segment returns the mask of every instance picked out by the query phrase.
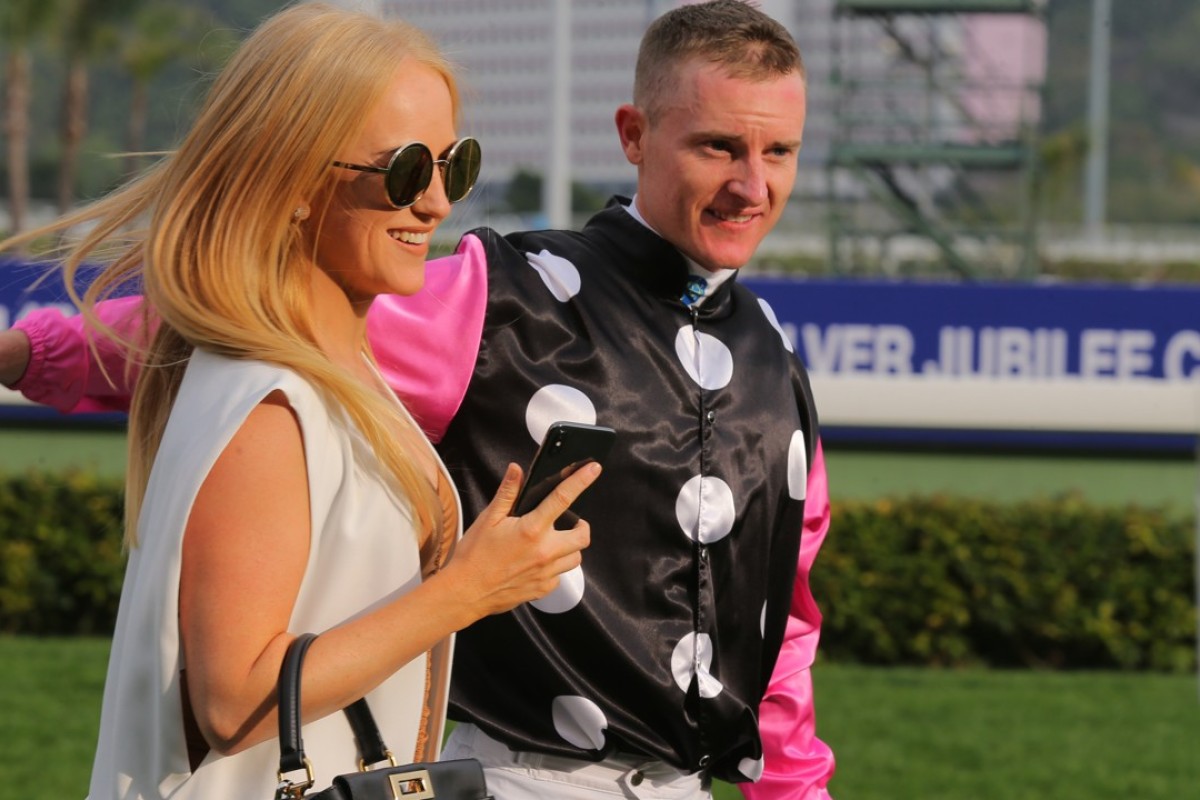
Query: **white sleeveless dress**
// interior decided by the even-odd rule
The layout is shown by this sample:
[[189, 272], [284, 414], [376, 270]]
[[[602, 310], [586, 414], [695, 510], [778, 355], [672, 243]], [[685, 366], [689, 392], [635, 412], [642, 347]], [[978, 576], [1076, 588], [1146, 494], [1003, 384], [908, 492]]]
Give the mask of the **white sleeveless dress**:
[[[311, 516], [310, 554], [289, 627], [291, 633], [321, 632], [411, 590], [422, 581], [415, 524], [382, 476], [368, 443], [336, 407], [330, 407], [308, 383], [290, 371], [260, 362], [232, 360], [197, 350], [190, 361], [153, 467], [139, 521], [139, 546], [131, 551], [121, 598], [103, 700], [99, 739], [90, 786], [90, 800], [180, 798], [269, 800], [276, 789], [279, 749], [275, 738], [230, 757], [210, 752], [193, 773], [189, 766], [180, 691], [182, 656], [178, 619], [178, 593], [183, 533], [195, 496], [219, 454], [255, 406], [272, 391], [282, 390], [300, 421], [307, 465]], [[401, 763], [411, 758], [417, 741], [428, 665], [432, 668], [430, 729], [425, 759], [434, 760], [441, 741], [453, 638], [441, 643], [429, 658], [416, 658], [367, 696], [386, 743]], [[357, 751], [345, 715], [336, 713], [303, 726], [303, 743], [317, 775], [313, 791], [326, 787], [334, 775], [357, 769]], [[443, 465], [437, 460], [443, 481], [450, 482]]]

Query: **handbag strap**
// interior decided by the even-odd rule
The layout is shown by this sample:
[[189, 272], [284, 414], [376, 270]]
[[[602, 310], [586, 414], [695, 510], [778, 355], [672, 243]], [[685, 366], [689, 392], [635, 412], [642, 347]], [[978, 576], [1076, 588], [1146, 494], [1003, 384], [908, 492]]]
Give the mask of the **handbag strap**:
[[[277, 689], [280, 753], [280, 775], [307, 768], [301, 733], [301, 718], [300, 679], [303, 660], [316, 635], [306, 632], [300, 635], [289, 645], [281, 666]], [[392, 758], [364, 697], [344, 709], [357, 743], [363, 765], [372, 765]]]
[[343, 710], [353, 731], [363, 765], [373, 765], [386, 760], [395, 761], [383, 739], [365, 698], [361, 698]]
[[300, 699], [300, 679], [302, 662], [309, 647], [316, 637], [313, 633], [300, 634], [289, 646], [283, 660], [277, 685], [279, 738], [281, 754], [279, 773], [287, 773], [305, 768], [305, 757], [301, 736]]

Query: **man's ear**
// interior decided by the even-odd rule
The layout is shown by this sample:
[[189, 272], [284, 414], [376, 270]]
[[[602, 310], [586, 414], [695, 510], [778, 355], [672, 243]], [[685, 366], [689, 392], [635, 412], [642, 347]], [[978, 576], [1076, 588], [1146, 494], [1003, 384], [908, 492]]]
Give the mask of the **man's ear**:
[[633, 104], [623, 104], [616, 110], [615, 121], [622, 148], [628, 161], [634, 165], [641, 165], [643, 157], [643, 138], [648, 127], [644, 113]]

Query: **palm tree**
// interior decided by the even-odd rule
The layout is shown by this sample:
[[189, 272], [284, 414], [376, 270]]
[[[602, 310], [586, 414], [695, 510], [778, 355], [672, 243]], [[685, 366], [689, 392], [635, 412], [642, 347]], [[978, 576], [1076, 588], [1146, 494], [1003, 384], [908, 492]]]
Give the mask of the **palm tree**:
[[[137, 10], [121, 44], [119, 61], [131, 79], [130, 113], [126, 133], [126, 147], [128, 152], [127, 175], [134, 175], [141, 169], [141, 155], [145, 149], [150, 84], [173, 62], [185, 59], [202, 69], [212, 66], [212, 58], [205, 55], [214, 52], [213, 37], [223, 40], [223, 35], [218, 31], [194, 9], [170, 5], [150, 4]], [[202, 38], [207, 42], [203, 52], [199, 46]]]
[[57, 197], [59, 214], [64, 214], [69, 211], [74, 199], [80, 149], [87, 128], [88, 68], [90, 63], [115, 50], [118, 40], [114, 22], [131, 17], [146, 0], [64, 0], [63, 12], [60, 17], [60, 40], [66, 59], [67, 72], [63, 98], [60, 163]]
[[46, 33], [55, 17], [57, 0], [5, 0], [0, 5], [0, 50], [4, 51], [4, 73], [5, 83], [3, 129], [6, 141], [9, 210], [11, 234], [23, 230], [28, 210], [30, 187], [28, 155], [29, 148], [31, 87], [31, 47]]

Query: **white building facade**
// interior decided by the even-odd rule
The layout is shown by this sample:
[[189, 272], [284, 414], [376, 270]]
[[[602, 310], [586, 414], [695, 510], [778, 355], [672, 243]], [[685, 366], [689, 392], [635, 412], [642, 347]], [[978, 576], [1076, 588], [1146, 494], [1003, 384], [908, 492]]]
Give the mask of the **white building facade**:
[[[506, 183], [519, 168], [543, 175], [549, 171], [553, 106], [555, 0], [381, 0], [384, 13], [402, 17], [429, 32], [460, 67], [464, 96], [463, 130], [482, 139], [485, 154], [483, 181]], [[623, 157], [615, 130], [614, 113], [619, 105], [630, 101], [638, 44], [648, 24], [666, 9], [682, 4], [677, 0], [578, 0], [568, 3], [570, 22], [568, 144], [570, 180], [608, 188], [631, 187], [637, 175]], [[827, 68], [832, 0], [767, 0], [758, 6], [788, 26], [800, 43], [809, 70], [811, 83], [809, 141], [820, 140], [823, 70]], [[823, 158], [820, 147], [807, 147], [803, 160], [816, 164]]]
[[[519, 170], [546, 177], [548, 186], [558, 187], [560, 210], [565, 186], [578, 182], [601, 194], [632, 193], [637, 175], [622, 153], [613, 120], [616, 107], [630, 101], [638, 44], [650, 21], [685, 0], [372, 0], [384, 14], [402, 17], [430, 33], [459, 68], [464, 97], [462, 130], [481, 139], [485, 156], [479, 194], [456, 213], [453, 228], [478, 224], [480, 213], [487, 213], [486, 223], [503, 230], [511, 223], [503, 218], [503, 189]], [[847, 76], [836, 74], [848, 61], [869, 64], [868, 72], [901, 77], [912, 69], [910, 54], [874, 19], [848, 26], [836, 15], [837, 0], [758, 0], [757, 5], [788, 28], [799, 44], [808, 74], [808, 116], [795, 191], [774, 239], [786, 238], [786, 248], [824, 252], [823, 234], [827, 218], [826, 161], [847, 112], [837, 107], [847, 102]], [[1001, 61], [993, 53], [1025, 51], [1002, 16], [943, 14], [935, 24], [948, 47], [940, 56], [945, 73], [999, 76]], [[547, 199], [548, 219], [512, 221], [512, 225], [570, 227]], [[882, 108], [898, 104], [910, 111], [915, 102], [886, 90]], [[569, 39], [565, 54], [555, 47], [565, 12]], [[1004, 105], [990, 97], [973, 98], [991, 114]], [[562, 98], [564, 117], [555, 118], [555, 98]], [[556, 122], [566, 137], [555, 138]]]

